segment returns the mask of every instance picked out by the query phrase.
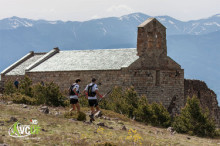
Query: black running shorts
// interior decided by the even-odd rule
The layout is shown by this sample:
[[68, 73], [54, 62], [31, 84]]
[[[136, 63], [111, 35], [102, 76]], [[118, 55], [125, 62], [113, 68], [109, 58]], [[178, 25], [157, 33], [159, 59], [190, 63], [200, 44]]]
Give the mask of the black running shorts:
[[97, 99], [90, 99], [92, 100], [88, 100], [90, 108], [91, 107], [93, 106], [96, 107], [98, 106], [98, 102]]
[[78, 103], [78, 99], [75, 99], [71, 98], [70, 100], [70, 104], [77, 104]]

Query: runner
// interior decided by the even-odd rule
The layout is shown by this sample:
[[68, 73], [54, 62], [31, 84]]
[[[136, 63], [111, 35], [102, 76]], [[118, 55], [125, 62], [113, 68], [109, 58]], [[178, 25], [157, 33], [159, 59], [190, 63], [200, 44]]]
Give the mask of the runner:
[[[99, 92], [98, 89], [99, 91], [97, 84], [96, 85], [96, 80], [94, 77], [92, 80], [92, 83], [88, 84], [84, 90], [84, 94], [85, 92], [87, 99], [88, 97], [88, 102], [91, 109], [90, 122], [95, 121], [94, 116], [98, 111], [99, 113], [100, 108], [99, 110], [98, 101], [96, 96], [97, 94], [100, 98], [104, 98], [103, 97]], [[96, 107], [96, 111], [95, 109]]]
[[70, 100], [70, 104], [72, 105], [72, 109], [69, 111], [74, 111], [76, 107], [77, 109], [77, 111], [80, 112], [80, 106], [78, 102], [79, 90], [79, 85], [81, 81], [80, 79], [76, 79], [75, 83], [70, 86], [69, 90]]

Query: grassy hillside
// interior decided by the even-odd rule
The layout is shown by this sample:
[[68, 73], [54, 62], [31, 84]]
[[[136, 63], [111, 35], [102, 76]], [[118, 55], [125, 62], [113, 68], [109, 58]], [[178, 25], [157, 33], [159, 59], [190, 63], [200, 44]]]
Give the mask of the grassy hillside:
[[[180, 134], [171, 134], [171, 132], [166, 129], [149, 126], [133, 121], [123, 116], [124, 115], [117, 114], [111, 111], [103, 110], [103, 116], [100, 118], [96, 118], [96, 121], [91, 124], [89, 122], [89, 116], [88, 118], [89, 111], [88, 107], [81, 110], [87, 114], [87, 121], [83, 122], [72, 119], [68, 119], [64, 118], [64, 113], [68, 112], [69, 108], [56, 107], [58, 108], [49, 107], [50, 113], [48, 114], [41, 113], [39, 110], [40, 106], [32, 106], [28, 105], [25, 109], [22, 104], [9, 104], [2, 102], [0, 104], [0, 145], [2, 143], [10, 145], [77, 145], [103, 145], [108, 142], [109, 143], [117, 145], [185, 145], [206, 145], [220, 145], [220, 139], [215, 139], [201, 138], [193, 136], [184, 135]], [[25, 124], [29, 124], [30, 119], [37, 119], [41, 130], [38, 135], [35, 135], [24, 138], [13, 138], [9, 136], [8, 131], [10, 127], [14, 124], [14, 121], [9, 122], [11, 117], [15, 117], [20, 123]], [[105, 126], [98, 126], [101, 122]], [[121, 130], [125, 126], [127, 130]]]

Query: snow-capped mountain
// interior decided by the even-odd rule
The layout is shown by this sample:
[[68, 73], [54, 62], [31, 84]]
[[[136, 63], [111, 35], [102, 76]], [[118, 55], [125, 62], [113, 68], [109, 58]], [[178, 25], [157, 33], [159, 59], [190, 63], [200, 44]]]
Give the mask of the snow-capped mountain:
[[[187, 34], [191, 34], [196, 35], [205, 34], [216, 31], [220, 30], [220, 14], [218, 14], [211, 17], [203, 19], [198, 20], [194, 20], [186, 22], [180, 21], [171, 17], [167, 16], [156, 16], [157, 19], [167, 27], [168, 31], [168, 35]], [[73, 24], [78, 23], [82, 24], [90, 22], [96, 22], [100, 25], [103, 24], [102, 21], [106, 22], [106, 21], [115, 19], [115, 21], [120, 21], [123, 23], [137, 25], [139, 24], [151, 16], [143, 14], [144, 13], [132, 13], [134, 14], [125, 15], [118, 18], [114, 17], [98, 19], [83, 22], [69, 21], [68, 22], [56, 21], [35, 20], [27, 19], [25, 18], [13, 17], [0, 20], [0, 30], [11, 29], [15, 29], [21, 27], [32, 27], [37, 25], [48, 24], [54, 25], [61, 24]]]
[[[83, 22], [71, 21], [64, 22], [60, 21], [33, 20], [17, 17], [13, 17], [0, 20], [0, 70], [2, 70], [9, 65], [24, 55], [31, 50], [39, 52], [43, 52], [48, 51], [55, 47], [66, 50], [71, 49], [88, 49], [111, 48], [121, 48], [136, 47], [137, 39], [137, 26], [151, 16], [140, 13], [135, 13], [131, 14], [118, 17], [112, 17], [92, 20]], [[211, 17], [198, 20], [194, 20], [185, 22], [178, 20], [168, 16], [155, 16], [159, 21], [167, 27], [167, 35], [168, 55], [175, 59], [185, 70], [185, 78], [192, 78], [204, 80], [208, 85], [211, 88], [220, 96], [220, 36], [220, 13]]]

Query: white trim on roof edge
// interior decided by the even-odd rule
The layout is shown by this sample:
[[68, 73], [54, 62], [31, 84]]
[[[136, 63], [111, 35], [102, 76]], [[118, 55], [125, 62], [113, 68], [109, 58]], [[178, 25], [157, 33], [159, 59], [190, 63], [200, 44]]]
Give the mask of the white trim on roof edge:
[[25, 70], [25, 71], [29, 71], [34, 68], [48, 59], [57, 53], [59, 53], [60, 49], [59, 51], [59, 48], [55, 48], [53, 49], [49, 52], [45, 54], [45, 55], [40, 58], [35, 62], [27, 67]]
[[34, 55], [34, 51], [32, 51], [30, 52], [20, 59], [11, 65], [7, 68], [1, 72], [1, 75], [3, 75], [7, 73], [22, 63]]

